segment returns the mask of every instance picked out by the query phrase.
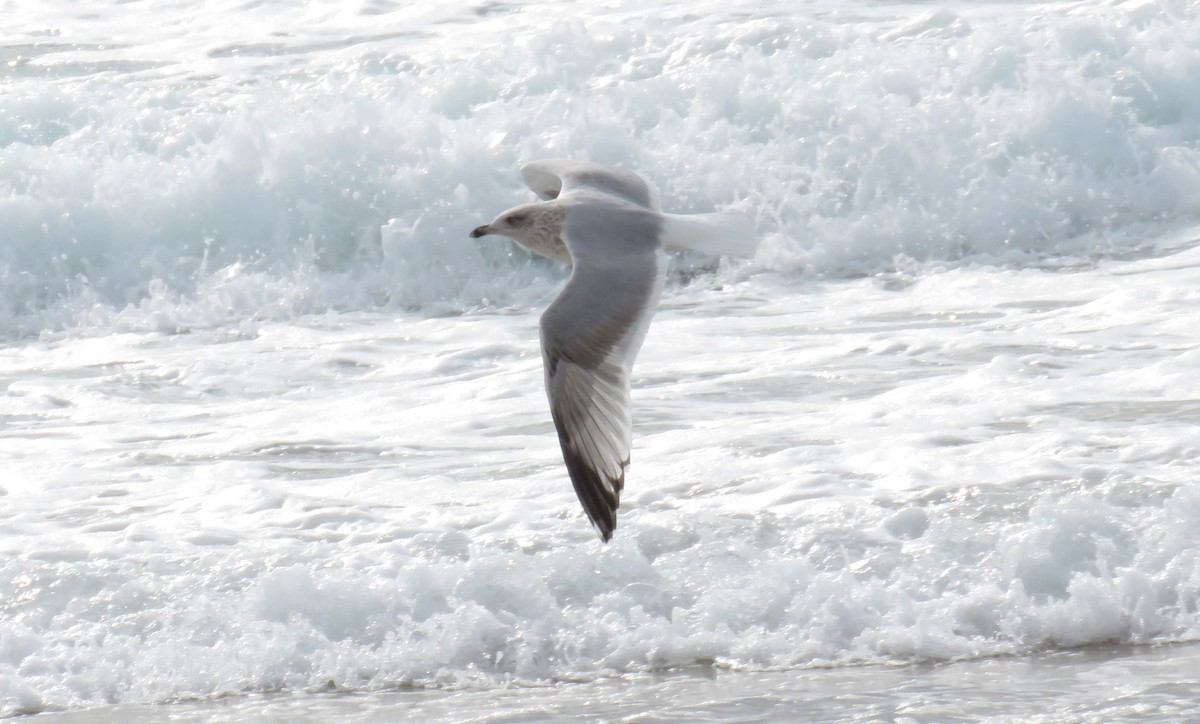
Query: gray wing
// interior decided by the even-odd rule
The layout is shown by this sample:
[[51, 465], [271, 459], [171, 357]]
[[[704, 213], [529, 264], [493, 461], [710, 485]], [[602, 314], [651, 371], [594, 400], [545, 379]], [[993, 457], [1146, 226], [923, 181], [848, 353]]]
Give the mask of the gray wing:
[[[591, 208], [569, 210], [563, 236], [575, 259], [572, 274], [564, 289], [544, 313], [540, 323], [546, 388], [566, 467], [581, 504], [603, 541], [611, 539], [631, 446], [630, 373], [662, 291], [667, 267], [666, 256], [658, 246], [659, 224], [655, 215], [623, 213], [617, 209]], [[613, 252], [599, 256], [586, 251], [599, 244]]]
[[521, 168], [522, 175], [527, 185], [543, 200], [552, 200], [576, 188], [584, 187], [619, 198], [652, 211], [660, 211], [656, 191], [646, 179], [631, 171], [582, 161], [562, 160], [542, 160], [528, 163]]

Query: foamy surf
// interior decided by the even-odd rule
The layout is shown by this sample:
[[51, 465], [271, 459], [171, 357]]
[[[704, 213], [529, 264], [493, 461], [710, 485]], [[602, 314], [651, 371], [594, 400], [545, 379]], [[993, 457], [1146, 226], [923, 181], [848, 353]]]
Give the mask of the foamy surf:
[[[1189, 642], [1197, 639], [1196, 492], [1198, 218], [1195, 8], [1168, 4], [756, 8], [667, 4], [651, 15], [630, 4], [586, 12], [565, 4], [418, 8], [382, 3], [295, 8], [211, 4], [122, 5], [88, 15], [69, 3], [12, 8], [20, 37], [6, 46], [0, 119], [0, 390], [0, 713], [130, 711], [164, 702], [275, 692], [319, 712], [329, 689], [403, 706], [385, 692], [425, 688], [414, 717], [450, 708], [484, 719], [498, 697], [520, 710], [523, 687], [577, 697], [689, 667], [855, 688], [854, 666], [935, 665], [912, 684], [994, 670], [1010, 656], [1052, 656], [1061, 649]], [[735, 207], [751, 216], [764, 245], [749, 263], [693, 263], [672, 277], [631, 385], [638, 414], [620, 535], [598, 548], [563, 473], [541, 388], [536, 321], [564, 274], [520, 252], [465, 237], [495, 211], [533, 198], [512, 172], [524, 159], [587, 158], [644, 172], [682, 215]], [[1091, 689], [1062, 660], [1064, 699], [1038, 689], [1045, 710], [1088, 717]], [[696, 688], [668, 674], [653, 695], [667, 712], [687, 712]], [[1160, 713], [1195, 706], [1194, 689], [1147, 687]], [[908, 684], [882, 677], [861, 683], [868, 691]], [[1098, 672], [1138, 669], [1135, 655]]]
[[531, 3], [481, 14], [462, 4], [422, 10], [385, 3], [367, 8], [306, 7], [289, 14], [217, 3], [167, 5], [145, 20], [124, 5], [97, 15], [50, 3], [16, 10], [0, 135], [0, 222], [8, 240], [0, 252], [0, 328], [18, 336], [65, 328], [168, 327], [175, 307], [180, 328], [366, 307], [463, 311], [484, 304], [520, 303], [513, 290], [551, 289], [557, 276], [519, 254], [481, 251], [464, 236], [486, 209], [507, 208], [530, 198], [510, 170], [533, 158], [574, 157], [633, 168], [667, 191], [675, 212], [706, 212], [736, 203], [753, 215], [766, 244], [753, 269], [838, 277], [892, 270], [907, 262], [1026, 262], [1049, 257], [1128, 253], [1200, 212], [1194, 72], [1199, 61], [1187, 33], [1197, 23], [1193, 7], [1156, 4], [914, 7], [749, 11], [721, 6], [668, 5], [639, 20], [625, 4], [582, 17], [569, 8]]

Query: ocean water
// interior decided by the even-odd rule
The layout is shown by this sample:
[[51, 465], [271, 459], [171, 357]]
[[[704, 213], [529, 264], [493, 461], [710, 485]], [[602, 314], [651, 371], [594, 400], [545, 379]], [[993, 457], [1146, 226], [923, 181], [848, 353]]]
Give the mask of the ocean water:
[[[1200, 7], [1193, 2], [689, 3], [157, 1], [97, 4], [0, 0], [0, 577], [0, 714], [93, 721], [169, 716], [453, 720], [571, 716], [598, 704], [600, 717], [809, 718], [971, 720], [1019, 715], [1086, 721], [1177, 715], [1200, 705], [1194, 641], [1200, 640], [1200, 66]], [[654, 181], [670, 213], [736, 208], [753, 216], [762, 246], [752, 261], [679, 258], [633, 375], [634, 447], [615, 540], [598, 543], [566, 478], [544, 397], [536, 321], [567, 272], [500, 240], [468, 240], [469, 229], [533, 195], [519, 181], [520, 162], [557, 156], [623, 165]]]

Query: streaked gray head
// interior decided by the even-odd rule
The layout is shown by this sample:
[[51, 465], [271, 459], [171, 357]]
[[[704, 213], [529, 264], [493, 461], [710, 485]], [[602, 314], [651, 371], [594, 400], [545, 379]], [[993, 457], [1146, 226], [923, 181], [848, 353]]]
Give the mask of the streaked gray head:
[[512, 239], [536, 254], [560, 261], [570, 262], [570, 255], [562, 241], [561, 236], [565, 212], [560, 204], [543, 202], [521, 205], [505, 211], [490, 223], [476, 228], [470, 232], [470, 238], [476, 238], [493, 234], [502, 235]]

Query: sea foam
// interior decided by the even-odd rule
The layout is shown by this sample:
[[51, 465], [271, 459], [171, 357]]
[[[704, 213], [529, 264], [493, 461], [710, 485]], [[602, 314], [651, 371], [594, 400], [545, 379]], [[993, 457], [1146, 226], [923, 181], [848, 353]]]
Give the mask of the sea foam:
[[[703, 21], [669, 5], [661, 18], [632, 16], [616, 9], [579, 19], [535, 5], [481, 17], [451, 5], [435, 19], [392, 5], [357, 11], [308, 10], [289, 20], [261, 9], [163, 7], [145, 29], [118, 10], [106, 21], [51, 8], [26, 17], [26, 45], [12, 45], [0, 116], [0, 224], [7, 237], [0, 255], [0, 325], [9, 335], [72, 328], [193, 328], [325, 310], [393, 306], [447, 311], [523, 302], [514, 289], [548, 291], [562, 273], [502, 244], [478, 245], [463, 230], [529, 196], [516, 173], [521, 161], [571, 156], [632, 167], [660, 185], [671, 212], [739, 207], [753, 215], [766, 244], [748, 269], [834, 277], [889, 270], [907, 262], [1005, 261], [1121, 254], [1200, 210], [1200, 108], [1191, 83], [1200, 71], [1200, 52], [1188, 40], [1200, 20], [1191, 4], [1118, 3], [925, 11], [868, 9], [746, 17], [713, 7]], [[219, 16], [241, 27], [232, 39], [217, 31]]]
[[[1196, 418], [1200, 110], [1196, 4], [1183, 2], [921, 7], [664, 4], [651, 14], [632, 1], [583, 12], [574, 4], [465, 5], [209, 3], [120, 4], [99, 13], [65, 1], [10, 8], [24, 30], [4, 51], [0, 120], [0, 424], [4, 442], [0, 501], [0, 714], [265, 692], [545, 685], [696, 665], [755, 670], [959, 660], [1092, 644], [1185, 641], [1200, 638]], [[543, 397], [536, 315], [567, 272], [504, 244], [467, 240], [468, 229], [529, 196], [516, 171], [524, 159], [582, 157], [639, 170], [661, 188], [668, 212], [745, 209], [765, 243], [747, 264], [682, 260], [634, 372], [635, 450], [615, 541], [597, 544], [566, 480]]]

